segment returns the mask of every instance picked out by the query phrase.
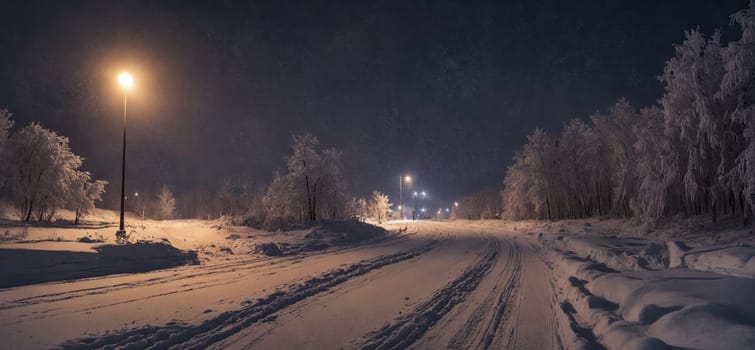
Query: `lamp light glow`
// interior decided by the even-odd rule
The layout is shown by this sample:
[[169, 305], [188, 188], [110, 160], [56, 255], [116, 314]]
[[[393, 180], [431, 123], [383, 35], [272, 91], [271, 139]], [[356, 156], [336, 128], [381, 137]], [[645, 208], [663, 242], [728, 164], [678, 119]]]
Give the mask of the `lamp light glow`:
[[123, 72], [119, 74], [118, 79], [119, 84], [124, 88], [129, 89], [133, 86], [134, 82], [133, 78], [131, 74], [127, 72]]

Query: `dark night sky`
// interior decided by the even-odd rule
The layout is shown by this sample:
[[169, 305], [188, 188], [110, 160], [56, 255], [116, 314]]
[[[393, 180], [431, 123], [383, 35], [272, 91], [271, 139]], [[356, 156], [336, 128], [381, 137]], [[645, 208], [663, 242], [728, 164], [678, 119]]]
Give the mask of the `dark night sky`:
[[343, 149], [354, 192], [361, 195], [377, 188], [397, 197], [398, 174], [411, 171], [436, 197], [450, 198], [500, 183], [513, 154], [536, 126], [555, 131], [569, 118], [586, 117], [625, 96], [636, 105], [651, 105], [663, 91], [656, 78], [686, 29], [698, 27], [707, 33], [722, 27], [725, 41], [733, 38], [728, 16], [747, 5], [747, 1], [553, 1], [265, 1], [128, 1], [28, 1], [0, 4], [0, 107], [10, 108], [19, 127], [35, 120], [69, 137], [75, 152], [86, 157], [85, 167], [100, 178], [119, 180], [121, 97], [114, 78], [121, 68], [135, 73], [137, 89], [129, 100], [129, 189], [137, 190], [169, 183], [179, 192], [214, 186], [227, 177], [251, 177], [260, 183], [267, 182], [276, 168], [282, 167], [293, 135], [310, 131], [326, 145]]

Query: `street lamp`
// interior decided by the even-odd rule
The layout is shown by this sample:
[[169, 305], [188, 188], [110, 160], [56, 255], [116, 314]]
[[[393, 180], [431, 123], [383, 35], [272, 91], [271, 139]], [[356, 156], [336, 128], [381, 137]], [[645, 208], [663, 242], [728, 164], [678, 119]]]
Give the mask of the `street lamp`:
[[118, 81], [123, 89], [124, 93], [123, 125], [123, 142], [122, 165], [122, 172], [120, 218], [120, 222], [119, 229], [116, 233], [116, 237], [118, 240], [125, 239], [126, 233], [124, 223], [125, 193], [125, 173], [126, 151], [126, 119], [127, 97], [128, 90], [129, 90], [133, 87], [134, 81], [132, 75], [127, 72], [121, 72], [118, 77]]
[[405, 181], [407, 183], [411, 183], [412, 179], [411, 176], [407, 175], [400, 175], [400, 202], [399, 206], [400, 214], [400, 218], [402, 219], [404, 218], [403, 209], [403, 185]]

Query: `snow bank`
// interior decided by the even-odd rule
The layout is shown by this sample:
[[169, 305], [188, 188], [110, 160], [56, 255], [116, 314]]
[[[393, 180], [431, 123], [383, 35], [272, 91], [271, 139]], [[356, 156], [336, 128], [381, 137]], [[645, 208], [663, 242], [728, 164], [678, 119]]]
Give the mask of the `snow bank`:
[[613, 235], [603, 236], [592, 235], [575, 237], [563, 236], [558, 236], [549, 240], [549, 246], [559, 250], [572, 252], [587, 259], [602, 263], [611, 268], [619, 270], [660, 269], [668, 265], [669, 257], [668, 251], [664, 244], [656, 241], [642, 238], [627, 237], [619, 238]]
[[[610, 349], [669, 349], [674, 347], [696, 349], [737, 349], [752, 348], [755, 341], [755, 281], [749, 273], [753, 259], [753, 248], [740, 246], [690, 249], [684, 243], [670, 241], [665, 255], [659, 251], [657, 243], [646, 239], [630, 239], [613, 236], [600, 237], [592, 236], [560, 236], [551, 239], [545, 238], [545, 244], [552, 248], [546, 256], [553, 263], [562, 291], [562, 311], [567, 315], [571, 329], [588, 345], [593, 339]], [[661, 260], [678, 268], [664, 269]], [[642, 260], [659, 262], [654, 264], [645, 264]]]
[[664, 243], [653, 239], [611, 235], [567, 236], [560, 235], [541, 238], [549, 247], [562, 251], [569, 252], [593, 261], [602, 263], [613, 269], [620, 270], [658, 270], [667, 268], [686, 267], [697, 270], [713, 272], [740, 277], [755, 278], [755, 248], [744, 245], [702, 246], [695, 248], [690, 248], [684, 241], [676, 240], [670, 240]]
[[593, 293], [618, 302], [621, 306], [618, 312], [622, 319], [632, 324], [647, 326], [647, 335], [660, 339], [670, 345], [687, 348], [720, 349], [738, 349], [751, 348], [755, 341], [755, 304], [752, 299], [755, 294], [755, 280], [724, 276], [681, 269], [677, 271], [653, 272], [624, 275], [615, 274], [602, 276], [590, 282], [589, 287]]
[[755, 247], [735, 246], [733, 247], [716, 247], [691, 250], [680, 257], [683, 261], [682, 266], [704, 271], [710, 271], [723, 274], [742, 277], [755, 278]]

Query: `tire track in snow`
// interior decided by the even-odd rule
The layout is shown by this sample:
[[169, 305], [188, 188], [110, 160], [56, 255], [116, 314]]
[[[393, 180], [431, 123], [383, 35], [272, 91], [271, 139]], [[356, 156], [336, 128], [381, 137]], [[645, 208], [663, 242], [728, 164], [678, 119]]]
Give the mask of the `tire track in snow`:
[[501, 333], [507, 336], [505, 344], [498, 345], [502, 348], [518, 348], [557, 349], [561, 348], [561, 344], [554, 318], [554, 306], [552, 299], [553, 292], [545, 266], [544, 262], [538, 254], [538, 247], [530, 240], [517, 238], [516, 243], [521, 252], [520, 257], [522, 270], [518, 283], [520, 292], [514, 299], [512, 313], [510, 317], [511, 322], [506, 322]]
[[[291, 257], [261, 257], [234, 259], [234, 261], [203, 265], [173, 268], [172, 269], [151, 271], [150, 274], [172, 271], [177, 271], [167, 276], [153, 277], [143, 280], [94, 286], [89, 288], [81, 288], [26, 297], [13, 300], [3, 301], [0, 305], [0, 311], [33, 305], [56, 302], [95, 295], [107, 294], [116, 291], [148, 286], [167, 284], [183, 280], [191, 280], [198, 277], [211, 276], [224, 273], [239, 272], [256, 269], [262, 267], [268, 268], [312, 257], [316, 257], [327, 254], [342, 254], [372, 248], [378, 246], [393, 244], [401, 241], [414, 233], [393, 234], [381, 239], [371, 241], [366, 244], [349, 247], [342, 247], [335, 249], [329, 249]], [[59, 281], [41, 284], [53, 286], [70, 284], [80, 282], [87, 283], [117, 279], [125, 275], [119, 274], [73, 280]], [[26, 288], [30, 286], [21, 286], [5, 289], [0, 291], [8, 291], [20, 288]], [[185, 271], [191, 271], [187, 275]], [[145, 298], [135, 299], [140, 300]]]
[[239, 310], [228, 311], [195, 326], [172, 323], [161, 327], [147, 326], [98, 337], [80, 339], [67, 342], [59, 347], [63, 349], [127, 348], [132, 349], [201, 349], [230, 336], [257, 322], [265, 320], [280, 310], [314, 295], [322, 293], [357, 276], [363, 275], [373, 270], [416, 257], [438, 246], [439, 240], [431, 240], [430, 242], [414, 249], [393, 254], [381, 256], [336, 269], [291, 287], [286, 291], [278, 291]]
[[434, 294], [431, 299], [419, 305], [390, 324], [379, 330], [365, 336], [366, 340], [359, 348], [372, 350], [403, 349], [408, 347], [419, 339], [434, 325], [457, 304], [462, 303], [471, 292], [475, 290], [481, 281], [496, 263], [500, 250], [500, 241], [492, 238], [485, 238], [489, 243], [485, 255], [475, 264], [469, 268], [459, 277]]
[[502, 269], [494, 278], [493, 289], [485, 296], [483, 301], [475, 309], [463, 327], [455, 334], [446, 347], [450, 349], [473, 349], [506, 348], [501, 343], [501, 326], [509, 319], [512, 312], [513, 301], [517, 292], [521, 269], [521, 260], [520, 253], [515, 244], [507, 242], [509, 248], [506, 254], [497, 263], [502, 265]]

